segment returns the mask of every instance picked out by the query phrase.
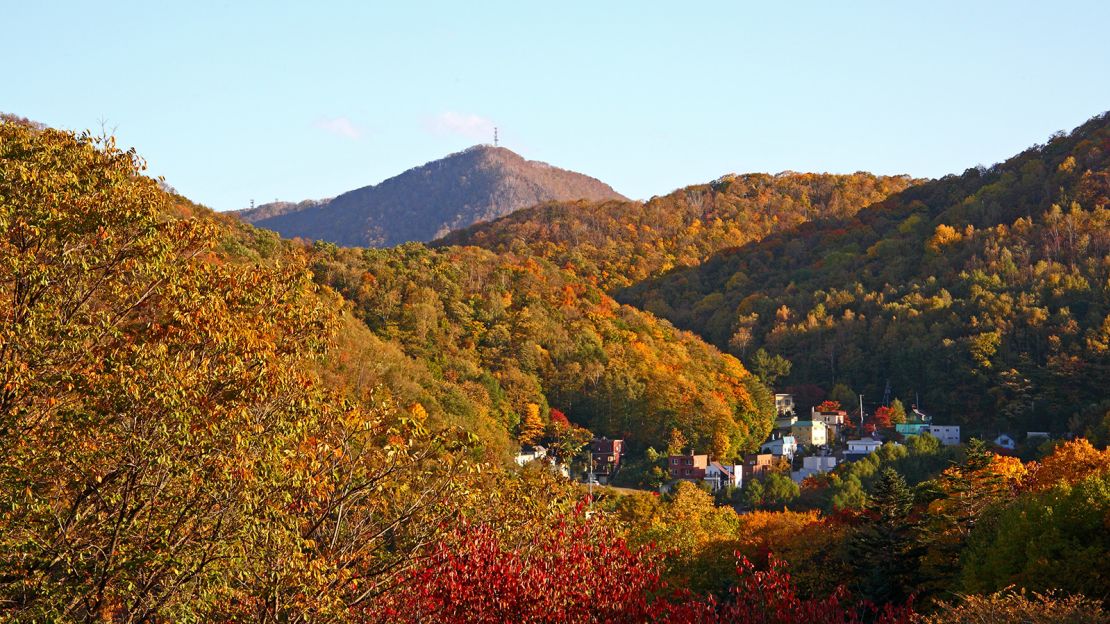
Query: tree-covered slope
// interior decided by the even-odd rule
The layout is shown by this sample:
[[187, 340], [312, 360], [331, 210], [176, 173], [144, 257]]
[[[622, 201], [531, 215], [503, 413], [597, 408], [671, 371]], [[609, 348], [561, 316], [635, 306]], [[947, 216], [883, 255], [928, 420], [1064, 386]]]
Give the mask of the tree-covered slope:
[[382, 339], [399, 342], [409, 357], [428, 363], [436, 378], [460, 390], [471, 405], [455, 404], [456, 410], [481, 409], [473, 418], [498, 423], [503, 429], [522, 434], [527, 414], [537, 409], [544, 420], [554, 407], [596, 434], [625, 438], [637, 446], [665, 446], [675, 428], [697, 447], [725, 456], [757, 446], [770, 430], [771, 408], [768, 391], [734, 359], [689, 334], [631, 307], [619, 305], [595, 287], [541, 259], [470, 248], [431, 250], [417, 243], [386, 250], [345, 249], [316, 244], [314, 269], [318, 282], [329, 285], [351, 301], [357, 316]]
[[850, 217], [806, 223], [734, 250], [724, 251], [697, 267], [678, 270], [623, 291], [617, 298], [658, 314], [743, 357], [761, 347], [792, 360], [793, 371], [785, 383], [831, 386], [840, 382], [876, 401], [889, 381], [895, 397], [920, 400], [944, 422], [964, 423], [973, 432], [1082, 429], [1106, 413], [1104, 383], [1110, 376], [1110, 180], [1110, 120], [1102, 114], [1067, 135], [1060, 135], [999, 165], [916, 185]]
[[807, 220], [850, 216], [860, 209], [904, 189], [914, 182], [907, 176], [886, 177], [863, 173], [844, 175], [787, 173], [730, 175], [709, 184], [691, 186], [645, 202], [616, 201], [600, 202], [553, 202], [515, 212], [511, 215], [449, 234], [436, 244], [474, 245], [497, 251], [512, 251], [537, 255], [571, 269], [608, 290], [625, 287], [678, 267], [693, 266], [718, 251], [758, 240], [772, 233], [787, 230]]

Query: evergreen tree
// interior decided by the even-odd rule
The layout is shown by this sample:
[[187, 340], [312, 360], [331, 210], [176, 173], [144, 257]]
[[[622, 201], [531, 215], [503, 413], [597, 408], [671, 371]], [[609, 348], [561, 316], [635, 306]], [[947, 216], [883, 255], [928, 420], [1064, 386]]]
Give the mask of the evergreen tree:
[[848, 563], [854, 569], [859, 591], [864, 597], [879, 604], [902, 603], [908, 599], [916, 579], [918, 552], [915, 541], [918, 523], [913, 517], [914, 495], [903, 477], [893, 469], [885, 468], [872, 488], [865, 512], [865, 520], [850, 537], [847, 545]]
[[765, 495], [765, 490], [762, 482], [753, 478], [743, 490], [743, 503], [750, 509], [757, 509], [763, 506]]

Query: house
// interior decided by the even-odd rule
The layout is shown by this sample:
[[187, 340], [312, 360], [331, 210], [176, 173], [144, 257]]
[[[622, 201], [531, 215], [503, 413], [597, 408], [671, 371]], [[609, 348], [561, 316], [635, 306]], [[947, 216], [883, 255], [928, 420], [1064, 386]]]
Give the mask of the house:
[[695, 455], [692, 450], [689, 454], [681, 455], [672, 455], [668, 457], [668, 472], [671, 479], [692, 480], [699, 480], [705, 477], [708, 466], [708, 455]]
[[758, 454], [745, 454], [742, 466], [742, 479], [746, 481], [754, 477], [760, 477], [767, 474], [772, 470], [774, 461], [774, 455], [767, 453], [762, 453]]
[[959, 445], [961, 443], [960, 432], [960, 426], [946, 425], [930, 425], [928, 430], [930, 434], [937, 438], [942, 445], [951, 446]]
[[811, 410], [811, 416], [810, 421], [823, 423], [826, 427], [826, 436], [828, 441], [832, 441], [838, 438], [847, 420], [847, 412], [843, 410], [820, 411], [816, 407]]
[[1026, 444], [1039, 444], [1050, 439], [1050, 435], [1048, 432], [1030, 431], [1026, 433]]
[[882, 442], [871, 438], [863, 438], [856, 440], [849, 440], [847, 453], [851, 454], [866, 455], [874, 452], [882, 446]]
[[791, 394], [775, 394], [776, 413], [779, 415], [792, 414], [795, 412], [795, 407], [793, 397]]
[[619, 439], [610, 440], [604, 437], [599, 439], [595, 439], [590, 443], [593, 473], [601, 483], [606, 483], [610, 477], [618, 471], [621, 459], [624, 453], [623, 446], [623, 440]]
[[792, 460], [797, 451], [798, 447], [796, 440], [793, 436], [778, 436], [776, 433], [773, 438], [764, 443], [761, 447], [761, 452], [770, 454], [777, 457], [782, 457], [788, 460]]
[[895, 431], [904, 436], [920, 435], [929, 431], [929, 424], [922, 422], [908, 422], [895, 424]]
[[828, 443], [827, 432], [827, 427], [824, 422], [818, 421], [798, 421], [791, 426], [790, 430], [798, 445], [813, 446], [822, 446]]
[[736, 488], [740, 487], [742, 482], [742, 466], [738, 465], [724, 465], [714, 461], [709, 463], [705, 471], [704, 481], [708, 483], [713, 491], [730, 486]]
[[518, 453], [514, 459], [519, 466], [523, 466], [530, 462], [543, 459], [547, 456], [547, 450], [541, 446], [533, 446], [526, 450], [522, 449], [520, 453]]
[[790, 477], [796, 482], [802, 482], [806, 477], [830, 471], [836, 467], [837, 463], [837, 458], [833, 456], [808, 456], [803, 458], [803, 465], [801, 470], [792, 472]]
[[1005, 433], [1002, 433], [993, 440], [993, 444], [1001, 448], [1008, 450], [1014, 450], [1016, 446], [1015, 440], [1009, 435]]
[[822, 422], [829, 426], [835, 425], [840, 426], [844, 424], [847, 418], [847, 412], [843, 410], [820, 411], [815, 406], [811, 411], [811, 420]]

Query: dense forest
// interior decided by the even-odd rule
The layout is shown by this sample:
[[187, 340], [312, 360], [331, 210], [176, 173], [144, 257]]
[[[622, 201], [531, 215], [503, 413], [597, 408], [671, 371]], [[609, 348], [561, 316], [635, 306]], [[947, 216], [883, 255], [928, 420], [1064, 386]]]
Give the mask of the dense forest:
[[814, 219], [851, 216], [860, 209], [908, 187], [915, 181], [907, 176], [883, 177], [861, 172], [849, 175], [814, 174], [786, 172], [775, 175], [763, 174], [727, 175], [710, 184], [690, 186], [646, 202], [552, 202], [520, 211], [488, 223], [482, 223], [451, 233], [435, 243], [439, 245], [474, 245], [501, 252], [511, 251], [543, 257], [584, 277], [609, 291], [626, 287], [678, 267], [694, 266], [718, 251], [739, 246]]
[[[696, 337], [633, 308], [618, 304], [597, 288], [541, 259], [494, 253], [475, 248], [447, 248], [436, 251], [414, 243], [391, 249], [343, 249], [320, 243], [311, 248], [315, 278], [351, 300], [355, 314], [381, 338], [398, 342], [409, 357], [425, 362], [434, 375], [438, 406], [475, 430], [522, 433], [524, 429], [550, 426], [551, 407], [598, 435], [627, 439], [636, 448], [665, 448], [676, 431], [692, 444], [724, 457], [755, 449], [769, 434], [774, 407], [769, 391], [732, 356], [722, 354]], [[535, 435], [527, 434], [524, 442], [538, 441]]]
[[[595, 433], [628, 436], [638, 456], [659, 463], [667, 446], [701, 446], [722, 457], [752, 448], [770, 430], [769, 390], [734, 358], [646, 312], [616, 302], [586, 277], [544, 257], [472, 248], [349, 249], [292, 241], [198, 206], [144, 175], [143, 160], [104, 137], [58, 131], [6, 115], [0, 118], [0, 620], [20, 622], [706, 622], [840, 623], [1107, 622], [1107, 519], [1110, 515], [1110, 453], [1082, 439], [1046, 441], [1029, 459], [1000, 455], [978, 440], [950, 449], [926, 434], [796, 484], [778, 470], [733, 492], [679, 482], [667, 494], [601, 488], [595, 496], [538, 461], [520, 468], [505, 460], [518, 444], [542, 441], [569, 458]], [[1083, 158], [1083, 137], [1106, 135], [1086, 129], [1039, 151], [1044, 166], [1081, 207], [1030, 219], [1041, 246], [1028, 253], [1071, 267], [1078, 249], [1104, 249], [1084, 221], [1057, 221], [1105, 212], [1106, 179]], [[988, 228], [969, 229], [946, 214], [958, 240], [933, 223], [926, 244], [959, 251]], [[1055, 282], [1064, 298], [1082, 281], [1066, 272]], [[1010, 197], [1042, 204], [1033, 187]], [[1060, 337], [1061, 349], [1072, 348], [1075, 333]], [[1063, 159], [1044, 155], [1069, 144]]]
[[889, 383], [893, 395], [912, 402], [918, 395], [924, 409], [975, 434], [1028, 431], [1081, 432], [1106, 440], [1108, 405], [1103, 387], [1110, 374], [1110, 118], [1104, 115], [998, 165], [915, 185], [851, 216], [809, 222], [715, 256], [695, 268], [680, 269], [621, 291], [616, 298], [669, 319], [746, 360], [760, 349], [792, 361], [791, 373], [779, 384], [845, 390], [879, 400]]

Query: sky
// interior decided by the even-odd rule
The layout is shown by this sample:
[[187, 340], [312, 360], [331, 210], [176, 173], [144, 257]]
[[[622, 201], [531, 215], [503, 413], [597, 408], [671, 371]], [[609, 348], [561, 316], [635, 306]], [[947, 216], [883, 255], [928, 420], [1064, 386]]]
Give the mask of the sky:
[[492, 127], [499, 127], [502, 144], [526, 157], [595, 176], [629, 197], [644, 199], [733, 172], [856, 171], [935, 177], [998, 162], [1110, 108], [1110, 1], [755, 2], [613, 2], [414, 2], [79, 2], [2, 0], [0, 109], [61, 128], [114, 131], [121, 145], [135, 147], [150, 169], [186, 196], [220, 211], [257, 203], [327, 197], [377, 182], [470, 145], [492, 142]]

